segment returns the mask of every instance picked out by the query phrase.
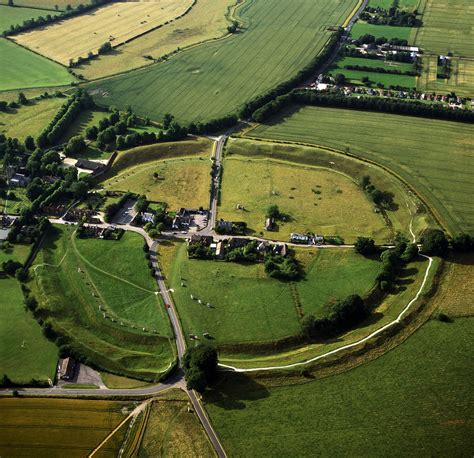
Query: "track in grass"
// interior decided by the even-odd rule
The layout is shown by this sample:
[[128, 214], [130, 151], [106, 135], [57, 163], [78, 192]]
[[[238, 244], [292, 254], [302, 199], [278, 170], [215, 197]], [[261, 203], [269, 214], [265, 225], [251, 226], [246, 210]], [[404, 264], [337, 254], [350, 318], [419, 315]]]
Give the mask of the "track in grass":
[[396, 115], [339, 109], [312, 107], [297, 109], [292, 115], [285, 116], [280, 124], [262, 125], [252, 131], [250, 135], [279, 140], [298, 141], [334, 147], [343, 151], [347, 148], [356, 155], [373, 160], [395, 171], [416, 189], [434, 209], [447, 227], [453, 233], [462, 231], [474, 233], [474, 212], [471, 196], [474, 192], [474, 183], [472, 179], [472, 171], [474, 167], [474, 145], [472, 139], [472, 126], [468, 124]]
[[247, 101], [293, 76], [320, 52], [331, 34], [327, 27], [341, 25], [353, 9], [356, 2], [352, 0], [344, 0], [336, 2], [315, 2], [311, 0], [272, 0], [261, 2], [249, 0], [237, 10], [244, 25], [242, 30], [226, 39], [204, 44], [180, 53], [166, 62], [89, 85], [99, 103], [124, 107], [130, 104], [138, 114], [158, 119], [168, 112], [173, 113], [179, 121], [187, 122], [207, 120], [234, 112]]
[[0, 77], [0, 90], [6, 90], [30, 88], [42, 87], [63, 86], [73, 82], [74, 78], [69, 74], [65, 68], [56, 63], [34, 53], [4, 38], [0, 38], [0, 67], [2, 70]]

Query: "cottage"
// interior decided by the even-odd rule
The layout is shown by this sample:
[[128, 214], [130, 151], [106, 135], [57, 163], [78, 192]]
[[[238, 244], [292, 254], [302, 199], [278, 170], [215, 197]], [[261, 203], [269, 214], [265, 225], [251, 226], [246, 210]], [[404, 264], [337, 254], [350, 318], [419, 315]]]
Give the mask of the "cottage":
[[59, 365], [59, 375], [60, 379], [66, 380], [70, 380], [74, 378], [75, 371], [76, 367], [76, 361], [71, 357], [67, 357], [65, 358], [60, 360]]
[[244, 247], [249, 243], [250, 243], [250, 240], [245, 238], [232, 238], [229, 242], [229, 248], [232, 249]]
[[226, 221], [222, 219], [221, 220], [217, 222], [217, 229], [222, 232], [232, 232], [233, 227], [233, 223], [230, 221]]
[[273, 253], [277, 255], [280, 255], [284, 257], [287, 255], [287, 245], [285, 244], [278, 244], [273, 246]]

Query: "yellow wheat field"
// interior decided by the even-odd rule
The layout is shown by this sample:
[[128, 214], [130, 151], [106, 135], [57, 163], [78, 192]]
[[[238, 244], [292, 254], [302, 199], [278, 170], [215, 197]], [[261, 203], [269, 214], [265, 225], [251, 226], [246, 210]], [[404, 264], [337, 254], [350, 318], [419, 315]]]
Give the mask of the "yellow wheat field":
[[86, 57], [91, 52], [96, 54], [102, 44], [109, 41], [114, 47], [157, 27], [183, 14], [192, 4], [192, 0], [158, 0], [151, 2], [136, 2], [114, 3], [82, 15], [61, 22], [42, 29], [38, 29], [18, 35], [14, 38], [18, 43], [62, 64], [67, 65], [71, 59], [75, 60], [79, 57]]

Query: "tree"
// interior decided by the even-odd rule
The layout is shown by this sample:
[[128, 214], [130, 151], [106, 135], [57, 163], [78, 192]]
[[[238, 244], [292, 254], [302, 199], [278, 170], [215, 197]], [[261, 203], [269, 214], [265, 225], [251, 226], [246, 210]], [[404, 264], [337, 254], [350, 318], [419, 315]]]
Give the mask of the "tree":
[[169, 114], [171, 113], [166, 113], [163, 117], [162, 121], [163, 127], [164, 130], [168, 130], [171, 124], [171, 123], [174, 119], [173, 115]]
[[65, 151], [67, 155], [76, 155], [81, 153], [85, 151], [87, 147], [87, 146], [83, 137], [79, 135], [78, 135], [71, 138], [66, 146]]
[[276, 205], [272, 205], [267, 208], [267, 217], [271, 218], [278, 219], [280, 215], [279, 207]]
[[22, 105], [26, 105], [28, 102], [28, 100], [26, 96], [23, 92], [19, 92], [18, 97], [18, 103]]
[[373, 254], [377, 251], [374, 240], [366, 237], [358, 237], [355, 244], [355, 251], [364, 256], [369, 256]]
[[13, 7], [14, 5], [14, 4], [13, 0], [8, 0], [8, 6], [9, 6]]
[[422, 252], [425, 254], [435, 256], [444, 256], [448, 249], [449, 245], [448, 240], [444, 232], [438, 229], [427, 229], [424, 233], [421, 238], [422, 248]]
[[470, 236], [470, 235], [465, 233], [461, 233], [454, 236], [451, 241], [451, 245], [453, 250], [460, 253], [467, 252], [471, 251], [474, 247], [474, 241]]
[[86, 138], [90, 140], [96, 140], [98, 135], [98, 130], [97, 126], [91, 126], [86, 129]]
[[104, 42], [99, 48], [98, 53], [101, 54], [105, 54], [111, 51], [112, 50], [112, 46], [110, 42]]
[[401, 259], [406, 263], [412, 262], [418, 255], [419, 251], [418, 246], [416, 243], [410, 243], [406, 246], [405, 250], [401, 256]]
[[204, 344], [199, 344], [198, 346], [189, 348], [186, 352], [183, 358], [183, 366], [188, 389], [194, 389], [197, 391], [202, 393], [205, 389], [214, 380], [217, 370], [218, 361], [217, 352], [214, 348]]
[[73, 194], [73, 198], [77, 200], [82, 200], [86, 198], [88, 193], [89, 189], [88, 185], [83, 181], [74, 181], [71, 185], [69, 189], [69, 191]]
[[35, 142], [32, 136], [31, 137], [30, 135], [25, 138], [25, 148], [30, 151], [34, 151], [35, 149]]
[[339, 73], [337, 74], [336, 74], [334, 78], [335, 82], [336, 85], [340, 86], [345, 84], [346, 80], [346, 78], [344, 74]]

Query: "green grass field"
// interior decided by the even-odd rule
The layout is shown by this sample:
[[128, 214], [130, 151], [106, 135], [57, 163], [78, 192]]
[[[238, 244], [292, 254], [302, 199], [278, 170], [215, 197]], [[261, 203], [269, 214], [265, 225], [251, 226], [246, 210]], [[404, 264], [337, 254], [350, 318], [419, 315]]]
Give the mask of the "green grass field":
[[[393, 0], [369, 0], [369, 6], [374, 7], [380, 7], [388, 10], [393, 4]], [[399, 7], [402, 8], [415, 8], [419, 2], [419, 0], [400, 0], [399, 3]]]
[[381, 60], [348, 57], [344, 57], [336, 62], [329, 70], [334, 75], [340, 73], [344, 75], [354, 84], [362, 84], [362, 78], [367, 76], [373, 84], [382, 83], [385, 87], [394, 86], [400, 86], [410, 88], [416, 87], [416, 79], [414, 76], [383, 73], [355, 70], [351, 70], [344, 68], [347, 65], [357, 65], [371, 67], [382, 67], [388, 69], [394, 69], [402, 71], [409, 71], [413, 69], [413, 65], [407, 63], [391, 62], [385, 62]]
[[[0, 278], [0, 287], [1, 291], [0, 300], [0, 378], [5, 374], [15, 383], [24, 384], [28, 383], [33, 379], [40, 380], [46, 382], [48, 378], [54, 379], [58, 354], [57, 347], [43, 336], [40, 326], [29, 312], [25, 311], [22, 294], [19, 282], [12, 278]], [[0, 255], [1, 260], [5, 257]]]
[[[14, 0], [14, 5], [22, 7], [46, 9], [51, 10], [56, 10], [56, 4], [61, 12], [66, 9], [67, 5], [76, 6], [80, 4], [87, 4], [91, 3], [87, 0]], [[0, 0], [0, 4], [8, 5], [8, 0]], [[47, 14], [52, 14], [49, 10]]]
[[[369, 200], [364, 192], [351, 178], [332, 170], [262, 159], [234, 156], [230, 156], [224, 160], [224, 171], [221, 190], [221, 203], [218, 210], [218, 218], [234, 221], [245, 221], [249, 229], [268, 238], [288, 241], [291, 232], [312, 232], [329, 236], [339, 235], [349, 244], [362, 235], [373, 237], [379, 241], [388, 241], [393, 233], [386, 225], [382, 216], [374, 212], [374, 205]], [[264, 231], [267, 208], [272, 205], [278, 205], [280, 211], [291, 216], [288, 222], [278, 221], [276, 231]], [[238, 203], [244, 210], [237, 209]]]
[[[202, 334], [208, 332], [212, 338], [209, 342], [219, 346], [255, 343], [266, 343], [297, 335], [299, 330], [298, 306], [294, 297], [299, 296], [303, 313], [322, 313], [323, 306], [329, 301], [342, 298], [353, 293], [365, 294], [373, 287], [380, 263], [367, 260], [357, 255], [351, 250], [346, 251], [325, 249], [306, 251], [297, 254], [307, 272], [306, 278], [297, 283], [288, 283], [269, 278], [265, 272], [263, 264], [247, 265], [243, 264], [207, 261], [191, 260], [187, 259], [187, 251], [184, 243], [176, 246], [160, 246], [160, 262], [167, 276], [167, 281], [174, 290], [173, 296], [176, 302], [181, 320], [186, 334], [194, 334], [203, 339]], [[191, 294], [196, 300], [190, 299]]]
[[2, 68], [2, 74], [0, 78], [0, 90], [7, 90], [28, 88], [41, 87], [61, 86], [70, 84], [74, 79], [67, 71], [64, 67], [23, 48], [3, 38], [0, 38], [0, 68]]
[[7, 249], [0, 249], [0, 266], [4, 262], [8, 260], [15, 260], [21, 263], [25, 263], [30, 253], [31, 247], [28, 245], [20, 245], [16, 244], [11, 246]]
[[30, 201], [27, 197], [25, 188], [11, 188], [8, 193], [6, 198], [0, 198], [0, 209], [1, 211], [9, 214], [16, 215], [20, 214], [21, 210], [29, 205]]
[[435, 0], [422, 0], [420, 9], [423, 13], [423, 27], [416, 29], [415, 39], [414, 41], [415, 45], [421, 47], [425, 53], [430, 53], [447, 55], [450, 52], [457, 56], [461, 56], [474, 58], [474, 46], [472, 45], [474, 38], [474, 31], [472, 26], [474, 19], [474, 4], [469, 0], [446, 0], [442, 2]]
[[153, 61], [143, 56], [151, 56], [156, 59], [178, 49], [183, 49], [206, 41], [216, 39], [227, 34], [227, 26], [229, 22], [226, 16], [228, 8], [235, 4], [235, 0], [199, 0], [188, 14], [183, 17], [120, 46], [114, 49], [112, 53], [101, 56], [77, 68], [77, 72], [90, 80], [96, 79], [152, 64]]
[[307, 0], [297, 0], [290, 2], [283, 0], [273, 0], [264, 2], [248, 1], [238, 9], [240, 20], [244, 22], [243, 30], [226, 39], [204, 44], [183, 52], [166, 62], [92, 84], [90, 88], [96, 91], [95, 97], [98, 103], [123, 107], [131, 105], [138, 114], [158, 119], [170, 111], [182, 122], [207, 120], [234, 112], [247, 101], [293, 76], [321, 50], [331, 33], [326, 29], [330, 26], [341, 25], [352, 11], [356, 2], [351, 0], [326, 3]]
[[238, 374], [229, 374], [206, 399], [206, 408], [229, 456], [384, 456], [388, 454], [392, 456], [469, 456], [474, 446], [472, 431], [474, 425], [472, 413], [473, 396], [471, 387], [474, 370], [471, 347], [474, 318], [464, 318], [451, 323], [432, 321], [421, 328], [403, 344], [375, 360], [357, 368], [331, 377], [316, 380], [297, 378], [271, 380], [267, 383]]
[[39, 9], [11, 7], [0, 4], [0, 33], [9, 30], [11, 25], [21, 25], [24, 21], [41, 16], [45, 17], [48, 13], [53, 16], [56, 14], [53, 12]]
[[125, 233], [120, 241], [111, 241], [96, 239], [79, 239], [74, 236], [72, 228], [56, 227], [50, 233], [45, 242], [33, 268], [34, 276], [33, 288], [44, 314], [61, 333], [67, 334], [72, 340], [72, 344], [103, 369], [138, 378], [153, 378], [167, 368], [173, 357], [170, 326], [157, 292], [157, 287], [147, 267], [142, 248], [144, 241], [138, 234]]
[[470, 197], [474, 191], [474, 183], [471, 178], [470, 170], [474, 167], [474, 144], [472, 138], [472, 127], [468, 124], [395, 115], [327, 108], [308, 107], [299, 109], [291, 115], [285, 116], [281, 123], [258, 126], [250, 135], [279, 140], [299, 141], [338, 148], [344, 151], [347, 147], [354, 154], [377, 162], [388, 167], [401, 176], [415, 188], [434, 209], [451, 232], [464, 231], [474, 233], [474, 216]]
[[94, 110], [86, 110], [79, 113], [78, 117], [76, 118], [68, 129], [65, 135], [61, 138], [61, 142], [66, 142], [74, 136], [79, 135], [85, 136], [86, 128], [96, 125], [97, 126], [100, 120], [109, 116], [110, 116], [110, 113], [106, 111]]
[[[65, 101], [61, 98], [52, 98], [39, 101], [34, 101], [29, 104], [7, 112], [0, 112], [0, 133], [4, 134], [8, 137], [15, 137], [20, 140], [24, 140], [26, 136], [30, 135], [36, 138], [46, 126], [54, 117], [60, 107]], [[0, 99], [2, 98], [0, 94]]]
[[356, 22], [351, 30], [351, 36], [356, 39], [363, 35], [368, 34], [375, 36], [376, 38], [380, 37], [384, 37], [388, 39], [396, 38], [403, 39], [410, 41], [411, 34], [414, 29], [410, 27], [405, 27], [382, 25], [376, 25], [367, 23], [359, 20], [360, 21]]
[[[29, 398], [22, 399], [6, 398], [0, 400], [0, 407], [2, 414], [0, 421], [0, 453], [4, 456], [15, 456], [58, 457], [63, 456], [66, 449], [68, 457], [77, 458], [87, 456], [126, 417], [126, 413], [132, 411], [135, 407], [134, 403], [128, 402], [80, 400], [64, 399], [39, 399]], [[103, 446], [95, 456], [105, 458], [116, 457], [126, 434], [126, 428], [121, 428]]]
[[[258, 159], [274, 160], [292, 170], [300, 170], [305, 167], [304, 174], [310, 177], [314, 170], [331, 171], [351, 192], [356, 198], [357, 204], [353, 208], [351, 203], [341, 200], [345, 194], [336, 191], [327, 195], [320, 189], [312, 186], [307, 190], [310, 198], [303, 196], [297, 202], [295, 199], [281, 200], [281, 204], [289, 205], [299, 216], [301, 212], [300, 207], [306, 209], [306, 214], [301, 216], [319, 225], [326, 225], [325, 234], [330, 235], [328, 231], [339, 229], [331, 220], [335, 217], [340, 229], [349, 237], [354, 237], [354, 228], [366, 234], [370, 233], [380, 242], [392, 239], [396, 231], [408, 233], [409, 225], [415, 211], [415, 205], [399, 181], [378, 167], [368, 166], [365, 162], [349, 157], [312, 147], [279, 143], [243, 138], [231, 139], [227, 142], [226, 157], [254, 161]], [[241, 183], [236, 181], [234, 189], [228, 185], [229, 179], [235, 177], [231, 166], [230, 177], [225, 167], [223, 175], [224, 193], [221, 197], [221, 210], [225, 209], [234, 213], [234, 217], [245, 218], [257, 225], [258, 232], [263, 230], [264, 213], [267, 206], [241, 191]], [[390, 221], [390, 228], [380, 223], [381, 216], [377, 216], [363, 195], [359, 194], [350, 181], [358, 183], [364, 175], [370, 175], [372, 181], [377, 188], [393, 194], [395, 206], [385, 212]], [[226, 188], [234, 196], [253, 203], [262, 213], [259, 217], [251, 212], [236, 211], [236, 206], [238, 202], [226, 197]], [[414, 229], [421, 230], [430, 222], [425, 213], [415, 216]], [[250, 181], [247, 185], [265, 201], [270, 198], [266, 193]], [[274, 186], [289, 188], [292, 194], [302, 188], [294, 185], [287, 186], [285, 180], [281, 179]], [[353, 209], [359, 205], [364, 217], [359, 220]], [[342, 206], [334, 209], [331, 205], [332, 199], [336, 199]], [[342, 216], [348, 210], [351, 229]], [[278, 238], [278, 233], [268, 233], [269, 236]], [[271, 174], [266, 174], [266, 182], [270, 181]], [[317, 194], [312, 191], [313, 187], [322, 194]], [[326, 191], [335, 187], [328, 184]], [[280, 199], [280, 196], [271, 196], [272, 199]], [[328, 213], [320, 212], [322, 207]]]

